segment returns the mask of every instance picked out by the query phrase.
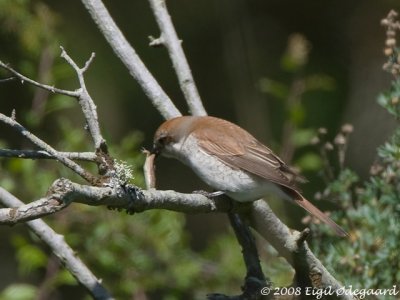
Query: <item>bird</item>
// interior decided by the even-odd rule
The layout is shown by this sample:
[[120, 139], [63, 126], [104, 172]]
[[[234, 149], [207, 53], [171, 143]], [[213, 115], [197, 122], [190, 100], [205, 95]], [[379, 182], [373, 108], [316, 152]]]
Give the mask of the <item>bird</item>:
[[305, 198], [297, 187], [297, 181], [302, 178], [295, 172], [281, 159], [266, 146], [260, 142], [251, 134], [239, 126], [226, 120], [210, 116], [180, 116], [168, 120], [161, 124], [154, 134], [153, 148], [151, 152], [157, 157], [160, 155], [178, 160], [192, 169], [202, 181], [214, 189], [223, 193], [234, 200], [240, 202], [252, 202], [271, 194], [275, 194], [284, 199], [290, 200], [298, 205], [320, 220], [328, 225], [340, 236], [347, 236], [346, 232], [330, 218]]

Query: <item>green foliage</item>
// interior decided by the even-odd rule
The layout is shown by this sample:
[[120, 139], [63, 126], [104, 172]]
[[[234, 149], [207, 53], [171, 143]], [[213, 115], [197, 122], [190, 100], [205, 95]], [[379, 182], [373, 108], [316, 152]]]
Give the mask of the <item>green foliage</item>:
[[23, 275], [27, 275], [33, 271], [39, 268], [44, 268], [47, 263], [47, 255], [37, 246], [31, 243], [24, 237], [20, 235], [16, 235], [12, 237], [12, 243], [16, 250], [16, 257], [19, 262], [19, 272]]
[[[310, 53], [310, 44], [306, 38], [300, 34], [294, 34], [289, 36], [287, 48], [281, 59], [281, 69], [285, 76], [289, 78], [288, 82], [274, 80], [269, 78], [261, 78], [259, 82], [259, 87], [260, 91], [279, 101], [277, 105], [282, 107], [284, 111], [285, 120], [280, 122], [281, 126], [281, 136], [278, 144], [282, 145], [284, 160], [288, 163], [292, 163], [304, 171], [315, 171], [319, 169], [322, 164], [321, 159], [312, 150], [298, 151], [305, 149], [316, 134], [316, 129], [306, 125], [306, 122], [308, 110], [306, 104], [310, 94], [317, 92], [329, 92], [335, 89], [335, 82], [333, 78], [325, 74], [321, 74], [315, 73], [307, 74], [307, 69]], [[294, 155], [295, 150], [298, 155]]]
[[4, 289], [0, 294], [0, 300], [28, 300], [35, 299], [37, 293], [37, 289], [35, 286], [27, 284], [13, 284]]
[[[48, 6], [41, 2], [30, 0], [24, 0], [12, 1], [2, 0], [0, 3], [0, 21], [2, 25], [0, 33], [4, 34], [15, 39], [14, 45], [19, 45], [28, 53], [39, 56], [44, 46], [54, 40], [54, 34], [53, 30], [57, 22], [57, 16], [50, 10]], [[32, 64], [28, 64], [28, 69]], [[26, 68], [23, 69], [27, 72]]]
[[[336, 271], [336, 276], [347, 286], [352, 285], [358, 288], [370, 288], [375, 289], [392, 288], [393, 284], [398, 283], [400, 278], [400, 259], [398, 251], [398, 242], [400, 238], [400, 153], [400, 128], [397, 128], [390, 140], [378, 148], [378, 160], [371, 168], [370, 177], [366, 182], [361, 182], [357, 175], [351, 170], [345, 169], [339, 173], [336, 180], [329, 184], [323, 195], [327, 199], [333, 199], [342, 209], [333, 213], [332, 217], [347, 229], [350, 235], [350, 239], [339, 239], [326, 232], [322, 232], [320, 227], [316, 231], [322, 234], [313, 240], [312, 248], [316, 250], [318, 256], [323, 257], [325, 265]], [[399, 103], [392, 100], [399, 96], [400, 80], [393, 82], [392, 90], [379, 96], [379, 103], [398, 119], [400, 116]]]

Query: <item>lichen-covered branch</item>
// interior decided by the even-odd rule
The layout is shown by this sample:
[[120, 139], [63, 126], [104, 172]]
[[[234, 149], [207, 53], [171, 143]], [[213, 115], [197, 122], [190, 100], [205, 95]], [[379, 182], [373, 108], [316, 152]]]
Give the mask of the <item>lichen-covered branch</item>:
[[[53, 213], [63, 209], [73, 202], [96, 206], [103, 205], [118, 209], [124, 209], [136, 212], [140, 212], [151, 209], [165, 209], [179, 212], [190, 213], [227, 212], [231, 209], [231, 204], [229, 200], [225, 199], [220, 199], [212, 200], [200, 194], [184, 194], [173, 191], [143, 190], [130, 185], [123, 187], [119, 186], [111, 187], [96, 187], [74, 183], [67, 179], [62, 178], [55, 181], [50, 188], [46, 197], [17, 208], [6, 208], [0, 209], [0, 224], [14, 224], [19, 223]], [[47, 203], [46, 209], [42, 206]], [[2, 195], [0, 191], [0, 200]]]
[[[89, 205], [104, 205], [119, 209], [125, 209], [130, 211], [139, 212], [152, 209], [164, 209], [187, 213], [214, 213], [239, 212], [243, 219], [249, 218], [251, 226], [275, 248], [295, 269], [297, 282], [303, 280], [299, 285], [321, 288], [325, 288], [330, 286], [334, 289], [339, 289], [341, 285], [328, 271], [309, 249], [304, 239], [304, 233], [292, 231], [277, 218], [265, 201], [259, 200], [250, 205], [237, 203], [232, 204], [230, 200], [225, 198], [210, 199], [200, 194], [184, 194], [173, 191], [141, 190], [133, 186], [117, 187], [95, 187], [74, 183], [67, 179], [59, 179], [53, 183], [46, 197], [39, 200], [39, 204], [47, 200], [50, 205], [45, 214], [60, 211], [60, 204], [64, 208], [69, 204], [73, 202]], [[31, 210], [30, 216], [31, 220], [35, 214], [39, 217], [43, 214], [43, 207], [33, 204], [18, 209], [14, 208], [14, 213], [11, 217], [9, 208], [0, 209], [0, 224], [12, 224], [24, 222], [27, 207]], [[352, 299], [350, 295], [343, 295], [339, 299]], [[16, 214], [21, 211], [25, 211], [22, 216]], [[0, 193], [0, 201], [2, 201], [2, 193]]]

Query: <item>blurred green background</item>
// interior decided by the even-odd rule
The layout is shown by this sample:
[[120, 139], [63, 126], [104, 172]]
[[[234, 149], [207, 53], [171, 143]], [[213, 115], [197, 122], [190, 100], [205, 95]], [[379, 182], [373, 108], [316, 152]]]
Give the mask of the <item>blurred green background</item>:
[[[381, 0], [347, 1], [322, 1], [208, 0], [196, 1], [168, 0], [168, 7], [189, 62], [202, 99], [209, 114], [230, 120], [241, 125], [303, 172], [310, 182], [302, 187], [309, 199], [326, 187], [321, 171], [323, 163], [317, 148], [310, 143], [320, 127], [327, 128], [327, 139], [333, 139], [345, 122], [355, 126], [349, 141], [345, 165], [354, 171], [361, 180], [368, 178], [370, 166], [376, 159], [376, 148], [391, 136], [396, 124], [376, 102], [378, 94], [390, 87], [391, 77], [382, 71], [385, 31], [379, 22], [392, 9], [400, 8], [398, 1]], [[202, 215], [188, 216], [163, 211], [151, 212], [130, 216], [100, 208], [75, 206], [47, 219], [59, 232], [67, 235], [67, 239], [108, 287], [121, 299], [202, 299], [207, 292], [238, 293], [244, 274], [240, 251], [224, 215]], [[59, 56], [61, 44], [81, 66], [94, 51], [97, 55], [86, 76], [88, 89], [96, 103], [102, 128], [115, 158], [126, 160], [135, 167], [135, 184], [143, 185], [141, 170], [143, 158], [139, 151], [141, 147], [151, 148], [152, 134], [163, 120], [114, 54], [79, 1], [0, 0], [0, 59], [34, 79], [64, 88], [74, 89], [78, 87], [73, 72]], [[40, 299], [68, 299], [69, 295], [84, 297], [85, 293], [57, 264], [55, 258], [47, 257], [49, 250], [19, 224], [13, 228], [0, 227], [0, 292], [4, 300], [19, 294]], [[16, 108], [17, 119], [40, 137], [61, 150], [92, 150], [89, 137], [83, 132], [83, 118], [74, 99], [49, 94], [17, 81], [0, 83], [0, 112], [8, 114]], [[115, 20], [149, 69], [184, 114], [187, 110], [165, 48], [149, 48], [149, 35], [158, 36], [159, 32], [148, 3], [143, 1], [104, 1]], [[42, 196], [51, 182], [60, 176], [78, 179], [55, 162], [8, 160], [1, 159], [0, 164], [0, 184], [27, 202]], [[187, 192], [206, 188], [187, 168], [176, 162], [163, 159], [157, 163], [158, 188]], [[266, 272], [278, 286], [290, 283], [292, 272], [264, 242], [260, 240], [260, 254], [268, 264]], [[272, 201], [272, 205], [289, 226], [300, 229], [303, 212], [293, 206]], [[31, 148], [28, 142], [0, 123], [0, 144], [6, 148]], [[320, 207], [335, 208], [335, 204], [318, 203]]]

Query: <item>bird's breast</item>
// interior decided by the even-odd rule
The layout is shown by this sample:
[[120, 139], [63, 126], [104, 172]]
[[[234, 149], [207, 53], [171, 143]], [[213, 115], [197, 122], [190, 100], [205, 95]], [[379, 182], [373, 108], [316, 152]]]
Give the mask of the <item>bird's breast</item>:
[[194, 136], [189, 136], [184, 140], [169, 146], [166, 155], [177, 159], [191, 168], [206, 184], [219, 191], [224, 191], [229, 196], [235, 200], [243, 202], [256, 200], [264, 196], [269, 193], [281, 193], [281, 190], [274, 184], [248, 172], [238, 168], [234, 168], [225, 164], [215, 156], [207, 153], [198, 145], [197, 140]]

